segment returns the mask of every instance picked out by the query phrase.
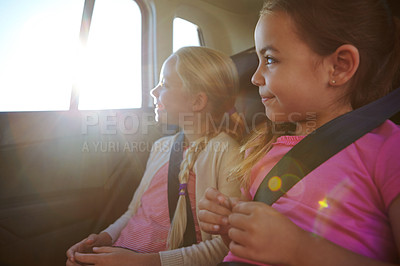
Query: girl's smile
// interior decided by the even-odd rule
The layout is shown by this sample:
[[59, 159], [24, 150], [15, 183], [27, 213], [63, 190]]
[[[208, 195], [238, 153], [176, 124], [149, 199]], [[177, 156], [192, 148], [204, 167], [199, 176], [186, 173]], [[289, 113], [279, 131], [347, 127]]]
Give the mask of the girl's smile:
[[161, 111], [165, 109], [164, 105], [160, 102], [158, 98], [156, 100], [156, 112]]
[[332, 119], [332, 115], [336, 116], [340, 113], [348, 112], [349, 107], [337, 100], [342, 97], [343, 91], [329, 86], [331, 64], [328, 59], [317, 54], [299, 37], [294, 24], [289, 15], [282, 11], [261, 15], [255, 31], [255, 44], [259, 62], [258, 67], [252, 78], [253, 84], [259, 87], [259, 92], [267, 117], [274, 122], [294, 122], [302, 124], [307, 122], [307, 115], [313, 113], [316, 118], [316, 125], [321, 125]]
[[260, 93], [261, 98], [264, 105], [268, 102], [274, 98], [275, 98], [275, 97], [271, 95], [265, 96]]

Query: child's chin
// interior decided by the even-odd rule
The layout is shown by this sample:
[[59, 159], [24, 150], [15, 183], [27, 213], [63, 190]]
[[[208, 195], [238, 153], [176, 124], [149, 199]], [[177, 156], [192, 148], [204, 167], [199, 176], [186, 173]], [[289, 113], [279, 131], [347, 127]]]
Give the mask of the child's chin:
[[156, 109], [155, 112], [155, 120], [159, 123], [167, 123], [167, 113], [162, 110], [160, 110]]

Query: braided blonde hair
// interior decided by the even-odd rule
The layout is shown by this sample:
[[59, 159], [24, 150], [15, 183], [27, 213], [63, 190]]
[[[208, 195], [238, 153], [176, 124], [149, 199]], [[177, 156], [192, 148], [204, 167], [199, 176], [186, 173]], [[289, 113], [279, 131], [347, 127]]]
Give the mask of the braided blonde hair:
[[[207, 146], [210, 140], [223, 131], [227, 133], [237, 140], [241, 139], [244, 129], [244, 124], [242, 120], [238, 119], [239, 116], [230, 116], [225, 125], [215, 128], [214, 122], [220, 123], [229, 110], [233, 108], [235, 100], [239, 87], [239, 82], [236, 67], [230, 57], [212, 49], [203, 47], [184, 47], [177, 51], [172, 56], [176, 58], [176, 70], [183, 83], [183, 90], [192, 93], [204, 92], [207, 95], [212, 121], [206, 121], [207, 125], [205, 135], [190, 144], [186, 152], [180, 167], [179, 180], [180, 184], [187, 184], [189, 179], [190, 173], [199, 155]], [[187, 193], [181, 193], [179, 197], [175, 213], [171, 225], [167, 241], [167, 246], [169, 250], [175, 249], [181, 247], [183, 242], [183, 238], [187, 223], [186, 200]]]

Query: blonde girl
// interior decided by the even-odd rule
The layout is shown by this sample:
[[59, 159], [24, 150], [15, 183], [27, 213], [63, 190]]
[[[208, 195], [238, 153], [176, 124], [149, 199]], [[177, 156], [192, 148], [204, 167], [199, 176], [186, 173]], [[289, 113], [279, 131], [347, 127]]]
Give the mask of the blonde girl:
[[[168, 207], [168, 168], [172, 146], [178, 135], [161, 138], [153, 146], [143, 178], [126, 213], [101, 233], [97, 235], [92, 235], [67, 250], [67, 265], [76, 265], [80, 263], [88, 263], [98, 265], [216, 265], [226, 254], [228, 249], [221, 239], [200, 230], [197, 219], [197, 203], [207, 187], [214, 187], [231, 196], [239, 195], [239, 181], [229, 177], [229, 169], [240, 161], [239, 149], [237, 141], [241, 137], [243, 125], [237, 114], [231, 115], [227, 112], [233, 109], [238, 87], [238, 79], [236, 67], [229, 57], [212, 49], [201, 47], [185, 47], [172, 54], [164, 63], [161, 71], [160, 82], [151, 92], [156, 104], [156, 114], [160, 122], [179, 125], [185, 137], [184, 143], [186, 149], [179, 173], [180, 192], [176, 210], [171, 224]], [[187, 225], [186, 197], [189, 197], [194, 220], [197, 242], [192, 246], [182, 247], [184, 241], [183, 236]], [[99, 247], [113, 245], [118, 247]]]
[[[335, 118], [380, 98], [400, 86], [400, 45], [399, 22], [392, 16], [385, 0], [266, 0], [255, 31], [255, 43], [260, 65], [251, 80], [258, 88], [267, 115], [271, 122], [255, 134], [243, 148], [248, 155], [235, 171], [244, 178], [245, 197], [253, 198], [262, 180], [283, 155], [312, 131]], [[231, 251], [225, 259], [226, 266], [233, 262], [267, 265], [386, 265], [399, 264], [400, 250], [400, 160], [398, 154], [400, 147], [400, 127], [390, 121], [386, 121], [332, 157], [301, 180], [270, 207], [263, 203], [242, 201], [232, 204], [232, 200], [214, 189], [209, 189], [200, 203], [200, 218], [202, 229], [211, 233], [221, 232]], [[313, 128], [308, 127], [311, 113]]]

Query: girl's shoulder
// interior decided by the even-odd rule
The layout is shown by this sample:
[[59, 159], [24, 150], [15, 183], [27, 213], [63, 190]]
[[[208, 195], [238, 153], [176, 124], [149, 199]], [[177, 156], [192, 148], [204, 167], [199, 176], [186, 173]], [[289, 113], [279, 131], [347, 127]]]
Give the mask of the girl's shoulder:
[[239, 145], [239, 143], [231, 136], [225, 132], [220, 132], [220, 133], [211, 139], [210, 142], [231, 142], [231, 143]]
[[399, 146], [400, 144], [400, 126], [396, 124], [389, 120], [386, 120], [383, 124], [378, 127], [365, 135], [365, 138], [372, 142], [378, 142], [379, 144], [383, 144], [386, 142], [391, 142], [394, 140], [399, 140]]
[[180, 133], [179, 131], [178, 133], [177, 133], [173, 135], [164, 136], [156, 140], [153, 145], [172, 145], [177, 137]]
[[157, 157], [162, 157], [169, 156], [171, 150], [175, 140], [177, 137], [179, 133], [177, 133], [177, 134], [169, 136], [162, 137], [155, 141], [151, 147], [151, 151], [150, 158]]
[[238, 142], [231, 136], [225, 132], [221, 132], [216, 136], [209, 140], [208, 144], [207, 145], [208, 148], [219, 148], [216, 150], [221, 152], [227, 151], [238, 151], [240, 150], [240, 146]]
[[198, 161], [207, 160], [212, 160], [219, 161], [223, 158], [228, 157], [233, 161], [237, 156], [239, 159], [240, 153], [240, 147], [237, 141], [228, 134], [223, 131], [216, 136], [209, 140], [207, 144], [200, 154], [199, 153]]
[[[231, 136], [225, 132], [222, 132], [220, 133], [211, 139], [210, 138], [209, 144], [222, 143], [229, 143], [232, 145], [239, 146], [239, 143]], [[176, 133], [178, 134], [162, 137], [154, 142], [154, 145], [172, 145], [177, 137], [180, 133]]]
[[397, 161], [399, 157], [400, 147], [400, 126], [396, 124], [389, 120], [386, 120], [381, 126], [370, 132], [371, 137], [374, 137], [378, 140], [376, 140], [380, 146], [379, 151], [379, 156], [382, 157], [395, 156]]
[[349, 147], [346, 149], [356, 151], [358, 155], [363, 162], [367, 162], [370, 167], [383, 164], [385, 165], [390, 164], [398, 164], [400, 147], [400, 126], [395, 124], [388, 120], [381, 125], [365, 135], [359, 139]]

